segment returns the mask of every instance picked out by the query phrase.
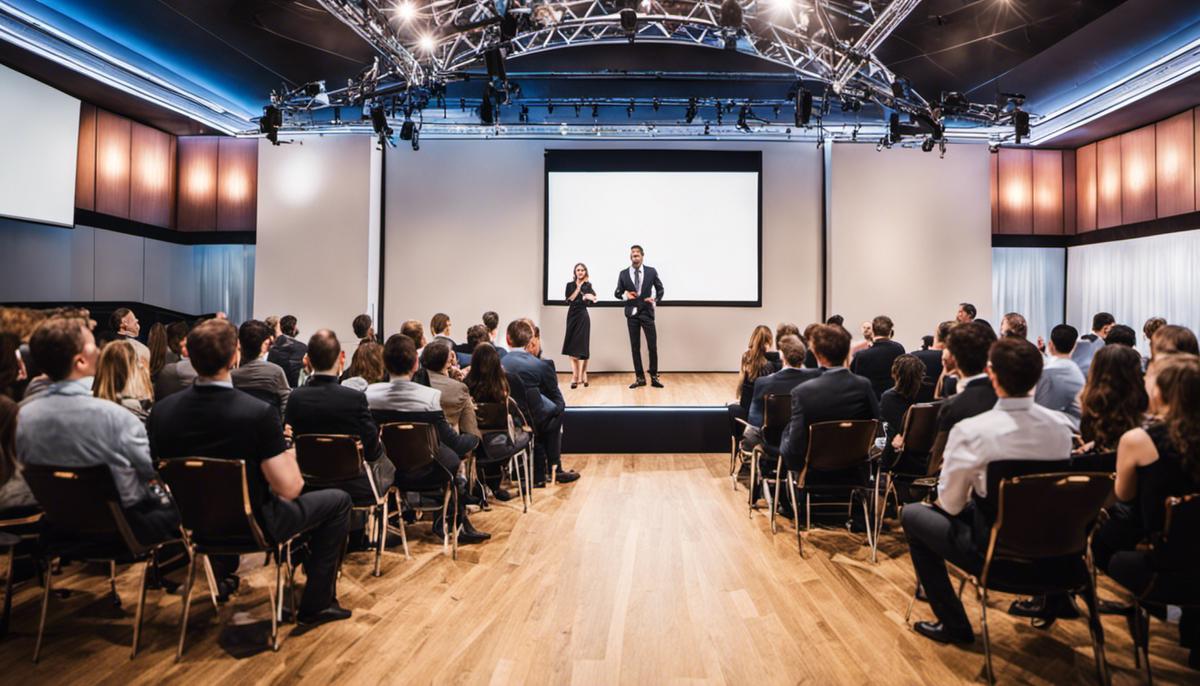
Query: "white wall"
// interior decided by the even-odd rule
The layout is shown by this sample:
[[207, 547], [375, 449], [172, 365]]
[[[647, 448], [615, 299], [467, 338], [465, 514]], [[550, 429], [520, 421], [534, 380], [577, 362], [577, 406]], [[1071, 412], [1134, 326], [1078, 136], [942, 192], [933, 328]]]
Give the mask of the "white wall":
[[371, 226], [380, 206], [371, 188], [379, 186], [380, 166], [373, 136], [365, 135], [299, 136], [296, 144], [273, 146], [265, 139], [260, 142], [257, 235], [254, 300], [255, 317], [295, 315], [303, 338], [320, 328], [332, 328], [342, 341], [353, 341], [351, 322], [356, 315], [370, 311], [378, 289], [369, 266]]
[[1000, 323], [992, 317], [991, 233], [988, 152], [984, 145], [950, 145], [945, 157], [912, 149], [875, 150], [873, 145], [835, 144], [832, 153], [831, 214], [828, 271], [830, 313], [840, 313], [857, 338], [859, 323], [885, 313], [895, 321], [897, 340], [908, 349], [919, 348], [921, 336], [933, 333], [938, 323], [953, 318], [958, 302], [972, 302], [995, 327]]
[[[569, 368], [569, 361], [560, 353], [567, 308], [541, 305], [545, 149], [634, 148], [737, 150], [763, 150], [763, 304], [762, 308], [661, 307], [657, 315], [660, 367], [664, 371], [735, 370], [754, 325], [791, 321], [802, 327], [820, 317], [819, 248], [820, 216], [820, 152], [810, 143], [603, 143], [515, 140], [452, 141], [425, 139], [417, 153], [401, 148], [387, 151], [385, 323], [388, 333], [397, 331], [403, 319], [420, 319], [426, 326], [435, 311], [450, 314], [454, 339], [464, 340], [467, 327], [478, 322], [486, 309], [499, 312], [503, 325], [519, 316], [531, 316], [541, 327], [547, 355], [553, 356], [560, 370]], [[620, 308], [592, 308], [592, 371], [632, 370], [626, 324]], [[260, 204], [259, 233], [263, 253], [263, 217]], [[664, 274], [664, 285], [670, 301], [670, 274]], [[652, 248], [645, 263], [656, 264]], [[986, 175], [982, 187], [987, 199]]]

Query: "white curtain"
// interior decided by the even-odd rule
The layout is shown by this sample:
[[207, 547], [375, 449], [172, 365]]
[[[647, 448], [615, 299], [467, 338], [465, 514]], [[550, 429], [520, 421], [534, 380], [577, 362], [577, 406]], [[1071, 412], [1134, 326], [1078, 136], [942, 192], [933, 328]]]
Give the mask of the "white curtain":
[[1049, 332], [1056, 325], [1062, 323], [1066, 285], [1065, 248], [992, 248], [993, 311], [997, 320], [991, 324], [999, 331], [1001, 317], [1008, 312], [1021, 313], [1027, 319], [1029, 340], [1034, 341], [1040, 336], [1049, 340]]
[[1170, 323], [1186, 326], [1195, 330], [1200, 322], [1200, 277], [1200, 230], [1069, 248], [1067, 309], [1068, 321], [1082, 330], [1090, 330], [1092, 315], [1099, 311], [1111, 312], [1118, 322], [1132, 327], [1137, 334], [1139, 350], [1148, 355], [1148, 348], [1141, 331], [1143, 323], [1150, 317], [1161, 316]]
[[199, 282], [200, 313], [225, 312], [231, 322], [238, 324], [250, 318], [253, 310], [255, 245], [196, 245], [192, 253]]

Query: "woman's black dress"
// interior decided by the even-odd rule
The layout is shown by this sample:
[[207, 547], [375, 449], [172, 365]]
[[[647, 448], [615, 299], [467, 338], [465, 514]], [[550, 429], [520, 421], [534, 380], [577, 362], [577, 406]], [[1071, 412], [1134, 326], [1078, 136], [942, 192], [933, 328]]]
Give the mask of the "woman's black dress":
[[[574, 300], [569, 300], [567, 318], [562, 353], [567, 356], [584, 360], [588, 359], [590, 354], [590, 318], [587, 308], [590, 303], [582, 297], [587, 294], [596, 295], [589, 280], [581, 286], [580, 293]], [[566, 285], [565, 298], [569, 298], [575, 290], [575, 281], [571, 281]]]

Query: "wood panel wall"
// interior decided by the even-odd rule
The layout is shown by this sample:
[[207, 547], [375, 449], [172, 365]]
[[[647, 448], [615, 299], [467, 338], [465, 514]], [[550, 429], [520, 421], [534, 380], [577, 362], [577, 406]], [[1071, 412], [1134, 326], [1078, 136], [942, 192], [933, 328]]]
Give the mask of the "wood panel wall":
[[1033, 230], [1032, 175], [1032, 151], [1027, 149], [1005, 149], [999, 154], [998, 165], [998, 187], [1000, 202], [998, 219], [999, 223], [999, 233], [1008, 234], [1030, 234]]
[[132, 121], [103, 110], [97, 110], [95, 172], [95, 211], [101, 213], [128, 219], [130, 207], [130, 172]]
[[1151, 220], [1157, 217], [1156, 204], [1156, 163], [1155, 126], [1151, 125], [1120, 135], [1121, 155], [1121, 173], [1120, 177], [1121, 199], [1121, 224], [1127, 224]]
[[1156, 166], [1157, 216], [1162, 217], [1195, 211], [1195, 144], [1194, 111], [1186, 111], [1156, 124]]
[[258, 139], [219, 138], [218, 151], [217, 191], [216, 208], [216, 226], [218, 230], [231, 231], [253, 231], [256, 227], [257, 199], [257, 161]]
[[135, 221], [162, 227], [171, 227], [174, 201], [174, 137], [164, 132], [135, 122], [132, 128], [132, 139], [129, 218]]
[[75, 207], [90, 210], [95, 210], [96, 158], [96, 142], [97, 110], [94, 106], [87, 103], [81, 103], [80, 127], [79, 132], [77, 158]]
[[217, 213], [217, 186], [219, 139], [211, 136], [185, 136], [178, 138], [179, 170], [179, 183], [177, 207], [177, 228], [182, 231], [216, 231]]
[[1031, 150], [1032, 174], [1031, 183], [1032, 205], [1032, 233], [1039, 234], [1060, 235], [1064, 233], [1063, 190], [1063, 151], [1055, 150]]
[[1121, 204], [1122, 200], [1121, 185], [1121, 141], [1119, 137], [1099, 141], [1097, 145], [1097, 228], [1105, 228], [1120, 225], [1122, 221]]
[[1077, 234], [1095, 230], [1097, 226], [1097, 145], [1093, 143], [1076, 150], [1077, 213]]

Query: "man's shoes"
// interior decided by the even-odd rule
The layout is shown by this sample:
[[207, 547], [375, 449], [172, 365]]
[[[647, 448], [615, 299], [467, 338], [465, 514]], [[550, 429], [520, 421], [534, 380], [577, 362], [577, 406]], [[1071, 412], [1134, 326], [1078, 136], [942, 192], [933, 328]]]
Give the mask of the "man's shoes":
[[949, 629], [943, 624], [939, 622], [916, 622], [913, 627], [916, 632], [932, 640], [946, 644], [969, 645], [974, 643], [974, 634], [970, 628], [955, 630]]
[[476, 529], [468, 519], [464, 518], [461, 530], [458, 535], [458, 541], [460, 545], [468, 545], [480, 543], [490, 540], [491, 536], [489, 533], [482, 532]]
[[1098, 600], [1097, 605], [1098, 614], [1125, 615], [1127, 616], [1133, 614], [1133, 606], [1131, 605], [1108, 600]]
[[1057, 619], [1075, 619], [1081, 616], [1069, 596], [1061, 600], [1054, 601], [1052, 605], [1047, 603], [1047, 598], [1043, 596], [1017, 600], [1010, 605], [1008, 613], [1014, 616], [1031, 618], [1033, 627], [1040, 629], [1049, 629]]
[[503, 488], [499, 488], [493, 489], [493, 495], [496, 500], [500, 502], [506, 502], [512, 500], [513, 496], [510, 492]]
[[351, 611], [340, 606], [335, 599], [331, 605], [319, 612], [309, 615], [302, 613], [298, 616], [298, 624], [305, 627], [312, 627], [323, 624], [348, 619], [352, 616]]
[[629, 386], [630, 389], [634, 389], [639, 387], [646, 386], [646, 380], [643, 378], [637, 378], [634, 383]]
[[651, 386], [655, 388], [664, 388], [664, 386], [658, 377], [659, 376], [651, 376]]
[[240, 584], [240, 576], [232, 575], [217, 581], [216, 595], [218, 603], [226, 603], [232, 595], [236, 592]]
[[556, 482], [561, 484], [570, 483], [576, 481], [580, 478], [580, 474], [578, 472], [571, 470], [559, 470], [556, 474]]

